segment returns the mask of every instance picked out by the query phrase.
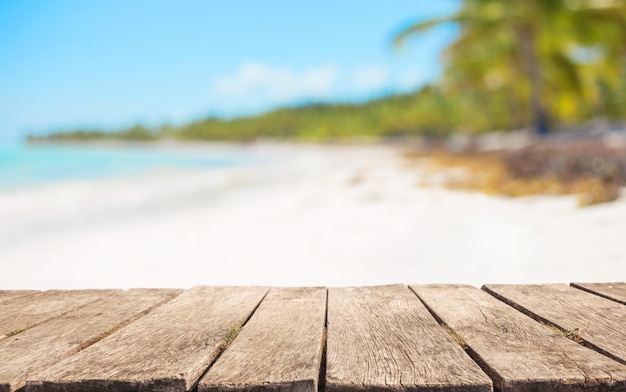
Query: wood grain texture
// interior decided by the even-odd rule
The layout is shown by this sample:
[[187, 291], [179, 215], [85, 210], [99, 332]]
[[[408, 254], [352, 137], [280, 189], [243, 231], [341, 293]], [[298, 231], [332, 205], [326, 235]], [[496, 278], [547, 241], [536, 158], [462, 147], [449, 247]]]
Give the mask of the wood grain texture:
[[199, 383], [198, 392], [238, 391], [271, 391], [316, 392], [317, 390], [323, 346], [326, 308], [326, 288], [273, 288], [237, 337]]
[[32, 378], [27, 384], [26, 391], [34, 392], [75, 391], [159, 391], [182, 392], [191, 389], [221, 350], [227, 336], [234, 327], [245, 321], [258, 305], [267, 291], [264, 287], [196, 287], [185, 292], [148, 315], [73, 356], [66, 359]]
[[72, 291], [53, 290], [35, 293], [31, 295], [19, 296], [9, 301], [0, 303], [0, 340], [18, 331], [22, 331], [40, 324], [52, 318], [57, 317], [95, 301], [110, 292], [106, 290], [80, 290]]
[[568, 286], [563, 284], [551, 284], [547, 285], [484, 285], [484, 290], [538, 320], [552, 324], [583, 339], [586, 345], [625, 364], [626, 364], [626, 306]]
[[13, 299], [16, 298], [32, 294], [37, 293], [37, 291], [31, 290], [0, 290], [0, 303], [8, 301]]
[[327, 339], [326, 391], [410, 391], [414, 390], [491, 391], [491, 381], [435, 320], [412, 292], [404, 285], [335, 289], [329, 289]]
[[562, 334], [533, 320], [485, 292], [470, 286], [434, 285], [416, 285], [411, 287], [434, 314], [465, 341], [472, 356], [491, 377], [497, 391], [537, 391], [626, 390], [626, 366], [621, 364], [565, 338]]
[[571, 283], [572, 287], [586, 291], [594, 294], [620, 303], [626, 305], [626, 282], [619, 282], [614, 283]]
[[144, 314], [153, 307], [171, 299], [178, 292], [173, 290], [136, 290], [122, 291], [108, 291], [106, 296], [85, 306], [8, 338], [0, 343], [0, 391], [14, 391], [24, 386], [28, 377], [43, 370], [64, 358], [74, 354], [85, 347], [99, 340], [121, 326]]

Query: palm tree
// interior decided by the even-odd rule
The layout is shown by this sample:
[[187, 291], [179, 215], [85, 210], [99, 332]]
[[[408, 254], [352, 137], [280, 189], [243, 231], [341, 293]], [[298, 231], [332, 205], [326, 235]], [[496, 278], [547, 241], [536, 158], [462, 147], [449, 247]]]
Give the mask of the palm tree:
[[494, 75], [511, 87], [518, 99], [524, 96], [528, 103], [536, 131], [542, 135], [548, 132], [548, 106], [544, 100], [549, 89], [583, 95], [580, 61], [575, 55], [575, 49], [593, 51], [604, 62], [614, 64], [623, 61], [619, 53], [623, 53], [626, 34], [626, 3], [622, 0], [463, 0], [458, 12], [450, 16], [431, 19], [413, 24], [399, 32], [393, 41], [396, 46], [404, 44], [409, 37], [423, 33], [438, 25], [449, 23], [459, 24], [461, 30], [458, 39], [447, 48], [444, 57], [447, 67], [446, 77], [450, 80], [459, 79], [477, 84], [494, 80]]

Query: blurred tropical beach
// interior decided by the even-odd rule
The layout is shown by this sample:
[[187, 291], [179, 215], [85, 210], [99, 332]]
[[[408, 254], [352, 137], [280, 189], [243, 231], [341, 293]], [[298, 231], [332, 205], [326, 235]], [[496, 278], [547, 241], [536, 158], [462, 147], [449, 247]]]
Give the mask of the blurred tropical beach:
[[184, 7], [165, 2], [51, 2], [39, 8], [18, 1], [0, 4], [0, 190], [0, 289], [179, 287], [209, 285], [339, 286], [396, 283], [537, 283], [583, 281], [605, 282], [626, 280], [626, 4], [619, 0], [570, 0], [511, 2], [500, 0], [452, 0], [426, 4], [395, 0], [384, 4], [315, 2], [298, 5], [279, 1], [242, 7], [191, 1]]
[[[626, 200], [580, 209], [575, 196], [530, 196], [516, 199], [473, 192], [449, 190], [440, 185], [423, 186], [420, 182], [432, 177], [426, 164], [405, 158], [398, 146], [370, 145], [321, 145], [260, 143], [245, 145], [193, 145], [193, 151], [235, 157], [233, 164], [210, 167], [154, 167], [148, 171], [96, 178], [86, 177], [43, 182], [0, 192], [0, 255], [5, 271], [0, 282], [3, 288], [189, 287], [197, 284], [268, 285], [367, 285], [400, 282], [444, 282], [480, 285], [487, 281], [510, 282], [612, 281], [623, 275], [626, 263], [622, 237], [626, 230]], [[189, 146], [165, 147], [174, 150], [186, 157]]]

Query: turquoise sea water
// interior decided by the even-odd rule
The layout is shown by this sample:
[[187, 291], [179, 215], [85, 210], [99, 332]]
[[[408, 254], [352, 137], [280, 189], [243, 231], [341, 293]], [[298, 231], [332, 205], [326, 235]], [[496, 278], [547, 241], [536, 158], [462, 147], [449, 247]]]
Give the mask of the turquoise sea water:
[[62, 180], [104, 178], [130, 174], [139, 174], [161, 168], [216, 168], [255, 163], [255, 158], [241, 152], [235, 152], [179, 148], [162, 148], [151, 146], [109, 146], [25, 145], [0, 146], [0, 190], [16, 188], [29, 185]]

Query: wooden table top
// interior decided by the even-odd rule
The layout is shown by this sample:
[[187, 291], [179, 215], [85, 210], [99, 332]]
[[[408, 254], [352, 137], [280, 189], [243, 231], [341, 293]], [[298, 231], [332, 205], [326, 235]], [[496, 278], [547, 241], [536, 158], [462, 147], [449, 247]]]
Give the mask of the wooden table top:
[[462, 285], [396, 285], [336, 288], [310, 287], [230, 287], [200, 286], [185, 290], [173, 289], [10, 291], [0, 291], [0, 392], [79, 391], [366, 391], [581, 391], [626, 391], [626, 282], [523, 285], [486, 285], [480, 288]]

